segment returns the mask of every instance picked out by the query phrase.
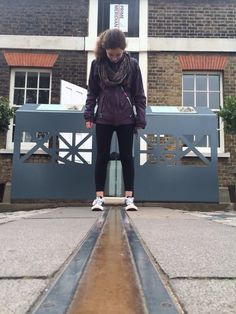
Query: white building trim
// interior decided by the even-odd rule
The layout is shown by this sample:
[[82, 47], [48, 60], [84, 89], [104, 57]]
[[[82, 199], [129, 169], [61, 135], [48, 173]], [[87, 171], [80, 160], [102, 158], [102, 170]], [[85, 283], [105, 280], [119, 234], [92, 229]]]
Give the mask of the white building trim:
[[96, 39], [97, 35], [98, 16], [98, 0], [90, 0], [89, 3], [89, 15], [88, 32], [89, 38], [93, 38]]
[[[143, 52], [154, 51], [170, 51], [175, 52], [179, 51], [188, 52], [236, 52], [236, 39], [201, 38], [155, 38], [144, 36], [145, 22], [145, 17], [143, 14], [142, 19], [142, 23], [140, 23], [140, 28], [142, 31], [139, 38], [127, 38], [128, 46], [129, 51]], [[17, 35], [0, 35], [0, 49], [26, 49], [49, 50], [93, 51], [95, 45], [97, 28], [96, 26], [96, 31], [90, 26], [92, 35], [88, 37], [75, 37], [53, 36], [39, 36]]]
[[[133, 50], [139, 52], [139, 64], [142, 75], [143, 83], [145, 94], [145, 95], [149, 95], [147, 94], [148, 80], [148, 55], [147, 51], [148, 43], [148, 1], [144, 0], [140, 0], [139, 13], [139, 38], [127, 38], [128, 50], [132, 52], [131, 48], [137, 43], [139, 44], [135, 47], [137, 49]], [[148, 104], [148, 100], [147, 98], [147, 102]]]
[[195, 52], [236, 52], [236, 39], [230, 39], [208, 38], [154, 38], [148, 37], [148, 44], [147, 51], [174, 51]]
[[84, 50], [85, 45], [84, 43], [85, 37], [75, 37], [53, 36], [39, 36], [17, 35], [0, 35], [0, 48], [5, 49], [26, 49], [49, 50], [74, 50], [72, 51]]

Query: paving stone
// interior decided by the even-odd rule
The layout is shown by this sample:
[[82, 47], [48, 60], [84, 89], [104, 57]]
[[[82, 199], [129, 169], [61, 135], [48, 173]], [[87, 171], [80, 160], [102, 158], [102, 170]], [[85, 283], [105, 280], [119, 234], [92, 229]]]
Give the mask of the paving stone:
[[175, 279], [177, 280], [171, 280], [171, 284], [181, 303], [184, 304], [184, 307], [187, 313], [192, 314], [236, 314], [236, 280], [213, 280], [215, 279], [207, 280], [181, 280]]
[[[43, 276], [50, 276], [61, 267], [61, 266], [79, 245], [95, 222], [100, 213], [92, 214], [88, 213], [88, 215], [93, 215], [93, 217], [86, 216], [85, 209], [81, 210], [77, 208], [77, 218], [75, 215], [76, 209], [70, 212], [65, 209], [61, 210], [61, 214], [54, 212], [45, 213], [34, 216], [0, 225], [0, 277]], [[35, 219], [40, 217], [45, 219]]]
[[204, 218], [192, 215], [186, 212], [174, 210], [168, 210], [161, 208], [143, 208], [136, 212], [128, 212], [142, 238], [161, 267], [170, 278], [179, 277], [236, 277], [236, 228], [218, 223]]
[[27, 312], [31, 306], [44, 290], [48, 284], [48, 280], [34, 279], [20, 279], [16, 280], [0, 280], [0, 314], [23, 314]]

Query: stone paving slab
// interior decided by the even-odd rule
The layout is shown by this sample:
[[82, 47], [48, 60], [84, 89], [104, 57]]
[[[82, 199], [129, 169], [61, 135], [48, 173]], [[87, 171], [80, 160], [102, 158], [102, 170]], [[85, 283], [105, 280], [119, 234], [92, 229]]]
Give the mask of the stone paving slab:
[[[130, 217], [142, 238], [167, 276], [170, 285], [180, 301], [184, 306], [187, 314], [225, 314], [236, 313], [235, 293], [236, 289], [236, 229], [234, 223], [234, 213], [229, 213], [226, 217], [224, 212], [214, 212], [208, 213], [188, 212], [163, 208], [140, 207], [139, 212], [128, 212]], [[0, 213], [0, 314], [25, 314], [30, 307], [54, 277], [53, 276], [80, 243], [101, 213], [97, 212], [91, 212], [89, 208], [69, 207], [65, 208], [61, 208], [12, 213]]]
[[24, 279], [20, 280], [0, 280], [0, 314], [22, 314], [26, 313], [37, 297], [41, 294], [48, 284], [48, 280], [28, 279]]
[[139, 212], [129, 212], [130, 217], [144, 241], [163, 270], [170, 278], [181, 277], [232, 277], [236, 278], [236, 228], [234, 227], [221, 224], [178, 210], [171, 210], [160, 208], [140, 208]]
[[56, 273], [63, 265], [73, 252], [80, 244], [101, 213], [97, 212], [92, 212], [87, 208], [70, 207], [66, 208], [46, 209], [41, 210], [10, 212], [0, 213], [0, 314], [22, 314], [27, 313], [29, 309], [53, 279]]
[[[95, 222], [100, 213], [91, 214], [87, 209], [74, 208], [70, 210], [66, 209], [54, 210], [50, 212], [36, 215], [34, 218], [46, 218], [44, 219], [32, 219], [30, 218], [17, 220], [0, 225], [0, 277], [23, 277], [52, 276], [61, 266], [75, 249], [82, 241], [89, 230]], [[87, 215], [92, 215], [87, 217]]]
[[235, 213], [217, 212], [206, 213], [192, 212], [191, 213], [180, 210], [172, 210], [164, 208], [140, 208], [139, 212], [129, 212], [130, 217], [142, 238], [156, 261], [164, 272], [163, 276], [163, 280], [168, 282], [173, 292], [187, 314], [236, 314], [236, 229], [234, 225]]
[[171, 284], [180, 301], [184, 306], [187, 313], [192, 314], [236, 314], [236, 280], [216, 280], [212, 279], [206, 280], [177, 280], [171, 280]]

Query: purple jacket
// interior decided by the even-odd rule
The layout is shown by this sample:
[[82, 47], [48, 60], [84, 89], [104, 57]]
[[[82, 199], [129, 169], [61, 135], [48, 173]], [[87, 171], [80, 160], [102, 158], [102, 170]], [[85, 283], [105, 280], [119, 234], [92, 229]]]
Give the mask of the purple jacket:
[[[131, 72], [128, 81], [130, 82], [128, 85], [124, 86], [119, 85], [112, 87], [105, 86], [103, 82], [101, 82], [98, 72], [98, 62], [93, 59], [90, 72], [87, 97], [84, 114], [85, 121], [90, 121], [101, 124], [108, 124], [116, 126], [126, 124], [133, 124], [137, 127], [145, 128], [146, 123], [145, 119], [146, 99], [144, 92], [140, 69], [136, 59], [130, 57], [131, 67]], [[136, 110], [136, 114], [134, 114], [133, 107], [134, 106]], [[97, 108], [96, 113], [94, 113], [96, 104]]]

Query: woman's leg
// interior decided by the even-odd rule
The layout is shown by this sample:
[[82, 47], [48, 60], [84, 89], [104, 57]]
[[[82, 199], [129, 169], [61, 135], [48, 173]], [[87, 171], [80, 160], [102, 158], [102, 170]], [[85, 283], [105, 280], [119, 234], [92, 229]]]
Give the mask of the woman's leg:
[[110, 158], [110, 150], [112, 135], [114, 130], [114, 126], [108, 125], [96, 124], [96, 136], [97, 154], [95, 168], [95, 177], [96, 195], [99, 196], [103, 197], [104, 193], [105, 181], [106, 179], [107, 165]]
[[134, 126], [132, 125], [121, 125], [116, 128], [119, 146], [120, 156], [122, 167], [124, 181], [125, 191], [125, 196], [128, 197], [132, 197], [133, 193], [134, 185], [134, 171], [133, 150], [133, 146]]

